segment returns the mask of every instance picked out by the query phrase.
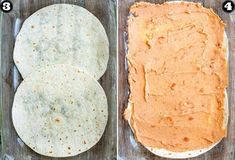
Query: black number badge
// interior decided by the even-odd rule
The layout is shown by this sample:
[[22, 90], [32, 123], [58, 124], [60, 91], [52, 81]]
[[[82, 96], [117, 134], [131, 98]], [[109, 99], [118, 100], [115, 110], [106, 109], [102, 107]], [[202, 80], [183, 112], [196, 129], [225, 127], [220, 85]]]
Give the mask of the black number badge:
[[233, 1], [229, 0], [228, 0], [224, 2], [222, 8], [223, 6], [223, 10], [228, 13], [232, 12], [234, 9], [234, 5]]
[[1, 10], [4, 12], [10, 12], [13, 8], [13, 6], [11, 2], [7, 0], [5, 0], [1, 2]]

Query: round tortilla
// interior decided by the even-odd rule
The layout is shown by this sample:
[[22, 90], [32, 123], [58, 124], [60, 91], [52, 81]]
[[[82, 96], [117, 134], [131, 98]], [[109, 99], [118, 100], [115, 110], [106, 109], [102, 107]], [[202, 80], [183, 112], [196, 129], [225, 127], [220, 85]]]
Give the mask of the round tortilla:
[[[143, 146], [146, 148], [151, 152], [156, 155], [161, 157], [175, 159], [179, 159], [190, 158], [195, 157], [207, 152], [217, 145], [222, 139], [220, 140], [209, 147], [208, 148], [204, 148], [197, 150], [188, 151], [184, 152], [174, 152], [164, 149], [154, 148], [146, 146]], [[226, 90], [224, 92], [225, 96], [224, 105], [224, 128], [227, 128], [228, 121], [229, 117], [228, 98]], [[224, 47], [226, 50], [226, 57], [225, 57], [228, 63], [229, 54], [228, 41], [227, 36], [225, 31], [224, 34]], [[177, 3], [181, 2], [186, 3], [190, 3], [192, 2], [182, 1], [172, 1], [170, 2], [164, 2], [167, 3]], [[128, 105], [127, 109], [129, 110], [131, 116], [132, 108], [132, 107], [130, 103], [128, 103]], [[133, 131], [130, 121], [130, 117], [129, 116], [128, 122], [131, 129]]]
[[53, 64], [68, 64], [73, 65], [81, 70], [82, 70], [94, 77], [95, 79], [99, 79], [104, 73], [107, 67], [109, 55], [109, 42], [105, 30], [99, 20], [91, 13], [85, 9], [76, 5], [64, 4], [56, 4], [40, 9], [28, 18], [25, 21], [18, 35], [17, 36], [14, 51], [14, 61], [22, 76], [24, 78], [28, 75], [41, 67]]
[[23, 141], [27, 145], [36, 152], [42, 155], [53, 157], [64, 157], [73, 156], [83, 152], [89, 149], [97, 143], [101, 137], [105, 129], [107, 123], [108, 113], [108, 108], [106, 96], [104, 91], [97, 81], [85, 73], [79, 71], [74, 67], [63, 65], [53, 65], [55, 66], [46, 67], [34, 72], [25, 78], [18, 88], [14, 99], [12, 111], [12, 117], [14, 126], [19, 136]]

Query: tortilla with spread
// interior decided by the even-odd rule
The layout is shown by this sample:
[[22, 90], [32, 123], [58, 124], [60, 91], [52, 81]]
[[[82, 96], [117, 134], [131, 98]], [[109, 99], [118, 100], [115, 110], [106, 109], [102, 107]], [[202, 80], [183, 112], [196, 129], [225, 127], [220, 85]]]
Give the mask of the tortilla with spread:
[[[210, 9], [204, 8], [198, 3], [183, 2], [175, 3], [154, 4], [142, 2], [133, 5], [130, 9], [130, 16], [128, 20], [128, 55], [127, 55], [129, 74], [128, 78], [130, 86], [129, 107], [125, 112], [125, 117], [129, 122], [137, 141], [152, 150], [163, 150], [172, 154], [183, 153], [178, 157], [173, 155], [174, 158], [184, 158], [194, 156], [197, 154], [187, 155], [183, 154], [192, 151], [197, 151], [210, 148], [226, 136], [227, 110], [225, 94], [225, 90], [228, 86], [228, 82], [226, 52], [226, 41], [224, 37], [224, 24], [220, 18]], [[166, 157], [172, 157], [170, 154]]]

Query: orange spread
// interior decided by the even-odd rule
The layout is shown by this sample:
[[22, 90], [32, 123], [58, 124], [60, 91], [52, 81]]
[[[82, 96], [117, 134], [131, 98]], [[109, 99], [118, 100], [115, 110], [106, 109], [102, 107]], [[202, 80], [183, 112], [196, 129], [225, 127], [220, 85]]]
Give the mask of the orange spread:
[[161, 5], [142, 2], [133, 5], [130, 9], [130, 16], [128, 22], [128, 53], [127, 57], [128, 61], [129, 73], [128, 77], [130, 88], [129, 105], [132, 107], [126, 110], [126, 119], [130, 120], [130, 123], [135, 135], [136, 139], [145, 146], [155, 148], [162, 148], [170, 151], [181, 152], [205, 148], [210, 146], [226, 136], [226, 126], [224, 126], [224, 102], [225, 96], [224, 92], [228, 84], [227, 74], [226, 53], [224, 46], [224, 24], [220, 18], [210, 9], [203, 8], [200, 4], [194, 3], [165, 3]]

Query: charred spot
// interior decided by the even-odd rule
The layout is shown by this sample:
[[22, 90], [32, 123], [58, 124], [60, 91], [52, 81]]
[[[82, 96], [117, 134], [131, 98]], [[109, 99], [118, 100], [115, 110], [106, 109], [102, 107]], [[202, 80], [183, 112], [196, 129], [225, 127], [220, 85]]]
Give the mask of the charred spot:
[[58, 123], [61, 121], [59, 120], [61, 119], [57, 118], [54, 120]]

